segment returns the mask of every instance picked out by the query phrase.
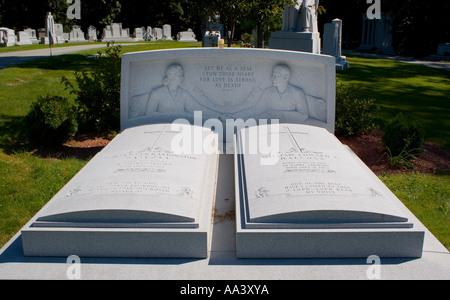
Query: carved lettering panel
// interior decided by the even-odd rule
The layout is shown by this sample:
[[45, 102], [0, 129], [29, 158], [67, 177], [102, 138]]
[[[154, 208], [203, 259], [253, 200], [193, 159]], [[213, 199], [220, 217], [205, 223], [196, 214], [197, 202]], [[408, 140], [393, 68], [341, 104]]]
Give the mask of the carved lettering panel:
[[122, 128], [150, 123], [170, 123], [179, 118], [184, 118], [191, 121], [195, 111], [202, 111], [204, 119], [234, 120], [239, 119], [276, 119], [283, 123], [309, 124], [326, 128], [330, 131], [334, 132], [335, 90], [335, 76], [334, 61], [328, 57], [309, 54], [275, 50], [239, 49], [181, 49], [183, 50], [154, 51], [123, 55], [122, 77], [121, 112]]
[[[245, 198], [247, 202], [250, 219], [261, 219], [282, 220], [284, 216], [301, 213], [317, 211], [349, 212], [366, 212], [377, 215], [380, 221], [388, 215], [395, 215], [399, 208], [394, 205], [392, 196], [378, 179], [368, 172], [366, 167], [357, 163], [357, 158], [338, 141], [334, 136], [322, 129], [309, 126], [281, 124], [278, 129], [269, 127], [268, 134], [279, 134], [279, 147], [277, 152], [270, 154], [276, 159], [274, 164], [268, 165], [261, 164], [261, 155], [257, 153], [247, 153], [243, 147], [242, 159], [245, 172], [244, 184], [246, 193]], [[261, 130], [261, 126], [244, 129], [239, 136], [239, 144], [246, 144]]]

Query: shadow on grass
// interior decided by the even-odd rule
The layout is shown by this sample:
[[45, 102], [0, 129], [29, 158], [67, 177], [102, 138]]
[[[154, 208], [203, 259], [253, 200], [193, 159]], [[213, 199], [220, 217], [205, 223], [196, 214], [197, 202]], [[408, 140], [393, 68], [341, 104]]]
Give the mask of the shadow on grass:
[[23, 124], [24, 117], [13, 117], [4, 115], [0, 115], [0, 148], [3, 149], [6, 154], [11, 154], [11, 153], [25, 150], [26, 147], [24, 131], [25, 133], [25, 127]]
[[409, 64], [401, 62], [371, 58], [350, 57], [350, 69], [344, 72], [338, 72], [337, 77], [347, 84], [351, 83], [358, 87], [361, 98], [376, 98], [376, 104], [380, 105], [381, 109], [377, 117], [383, 130], [384, 123], [400, 112], [413, 114], [425, 127], [427, 138], [448, 149], [450, 145], [449, 133], [450, 129], [450, 120], [448, 116], [450, 112], [450, 72], [419, 65]]
[[66, 54], [57, 56], [38, 59], [29, 61], [15, 66], [18, 68], [33, 68], [51, 70], [61, 70], [72, 71], [76, 72], [89, 71], [93, 69], [97, 63], [97, 59], [89, 59], [88, 55], [76, 54]]
[[[366, 79], [372, 81], [378, 81], [381, 79], [391, 78], [404, 79], [419, 75], [445, 77], [450, 79], [450, 72], [439, 69], [416, 64], [411, 64], [403, 62], [390, 60], [367, 57], [352, 56], [348, 56], [351, 61], [351, 65], [349, 69], [339, 73], [341, 77], [344, 77], [349, 80], [360, 80], [364, 81]], [[371, 78], [364, 78], [364, 75], [369, 75]]]
[[[74, 54], [67, 54], [50, 57], [33, 57], [16, 57], [0, 58], [0, 70], [3, 65], [10, 64], [7, 66], [12, 66], [8, 61], [18, 60], [20, 64], [15, 66], [19, 68], [37, 68], [51, 70], [65, 70], [78, 72], [85, 71], [91, 71], [97, 63], [97, 59], [89, 59], [88, 57], [100, 52], [102, 53], [106, 50], [102, 48], [103, 49], [95, 49], [82, 51]], [[129, 52], [144, 51], [169, 49], [180, 48], [198, 48], [200, 44], [198, 43], [183, 43], [166, 41], [166, 42], [147, 44], [139, 44], [141, 43], [126, 45], [122, 45], [122, 49], [121, 53], [122, 55]]]

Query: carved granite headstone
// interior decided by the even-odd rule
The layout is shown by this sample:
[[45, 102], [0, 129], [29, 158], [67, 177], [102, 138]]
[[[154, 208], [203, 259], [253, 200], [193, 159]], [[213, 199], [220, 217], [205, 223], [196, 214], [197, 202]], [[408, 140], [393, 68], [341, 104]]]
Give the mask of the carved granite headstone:
[[23, 31], [19, 31], [18, 35], [18, 39], [16, 43], [18, 45], [31, 45], [32, 43], [32, 42], [28, 33], [29, 32]]
[[16, 44], [16, 40], [14, 30], [4, 27], [0, 27], [0, 47], [8, 47], [15, 46]]
[[38, 44], [39, 42], [39, 40], [37, 38], [36, 31], [35, 29], [27, 28], [23, 30], [28, 33], [30, 39], [33, 44]]
[[153, 31], [152, 27], [148, 26], [146, 29], [146, 41], [152, 41], [154, 40]]
[[171, 25], [167, 24], [165, 24], [162, 29], [163, 31], [162, 35], [162, 39], [167, 40], [173, 40], [172, 36], [172, 32]]
[[69, 42], [84, 42], [86, 41], [84, 32], [81, 30], [81, 26], [76, 25], [72, 25], [72, 30], [69, 34]]
[[97, 41], [98, 37], [97, 34], [97, 30], [95, 26], [89, 26], [88, 30], [87, 37], [89, 41]]
[[323, 45], [322, 54], [332, 56], [336, 58], [336, 66], [337, 70], [344, 70], [348, 69], [349, 64], [350, 63], [346, 61], [346, 57], [341, 55], [342, 53], [341, 49], [342, 47], [342, 20], [336, 19], [331, 22], [324, 25]]
[[134, 35], [135, 36], [134, 39], [136, 41], [145, 41], [144, 34], [144, 30], [143, 32], [142, 28], [135, 28]]
[[55, 23], [55, 32], [56, 38], [59, 44], [60, 43], [65, 43], [68, 39], [68, 34], [65, 35], [64, 30], [63, 24]]
[[[225, 128], [228, 121], [256, 122], [275, 119], [282, 123], [295, 123], [321, 126], [334, 133], [335, 107], [335, 59], [328, 56], [319, 56], [305, 53], [275, 50], [198, 48], [200, 49], [177, 49], [166, 51], [151, 51], [122, 55], [121, 124], [122, 129], [145, 124], [170, 123], [181, 118], [201, 126], [208, 119], [216, 120], [213, 125]], [[233, 144], [233, 132], [227, 132], [226, 142]]]
[[197, 42], [196, 36], [192, 30], [193, 29], [189, 29], [186, 31], [180, 31], [177, 35], [177, 41], [182, 42]]
[[153, 39], [154, 41], [161, 40], [163, 37], [163, 32], [162, 28], [153, 28]]
[[214, 196], [230, 184], [216, 178], [221, 138], [234, 149], [234, 178], [236, 218], [236, 253], [239, 258], [340, 258], [377, 256], [382, 257], [421, 257], [425, 235], [407, 209], [355, 155], [334, 137], [335, 99], [335, 57], [281, 50], [196, 48], [150, 51], [122, 55], [121, 92], [121, 133], [86, 165], [21, 231], [25, 256], [160, 257], [207, 257], [211, 237]]
[[122, 23], [112, 23], [111, 25], [107, 25], [104, 30], [102, 40], [104, 42], [130, 42], [134, 40], [129, 36], [129, 29], [123, 29], [122, 27]]

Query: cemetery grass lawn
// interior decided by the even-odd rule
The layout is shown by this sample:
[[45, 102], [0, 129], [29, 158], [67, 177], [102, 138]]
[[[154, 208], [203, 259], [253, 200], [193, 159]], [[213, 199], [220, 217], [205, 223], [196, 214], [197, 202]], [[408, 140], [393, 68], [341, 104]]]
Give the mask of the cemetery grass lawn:
[[[32, 50], [41, 49], [48, 49], [50, 45], [38, 44], [34, 44], [30, 45], [27, 45], [7, 47], [1, 47], [0, 49], [0, 53], [5, 53], [9, 52], [22, 51]], [[55, 48], [66, 47], [83, 45], [102, 44], [107, 44], [105, 43], [84, 42], [79, 42], [81, 43], [71, 43], [57, 44], [51, 47]]]
[[427, 140], [434, 142], [450, 150], [450, 72], [423, 66], [382, 59], [367, 58], [355, 56], [347, 56], [351, 67], [346, 71], [337, 73], [337, 77], [345, 84], [354, 84], [358, 89], [362, 98], [375, 98], [377, 103], [381, 108], [377, 119], [382, 130], [386, 120], [390, 120], [399, 112], [408, 112], [414, 114], [424, 126], [426, 133]]
[[[173, 48], [188, 47], [197, 46], [201, 46], [201, 42], [188, 42], [182, 43], [175, 41], [159, 41], [157, 42], [120, 42], [120, 44], [129, 47], [134, 47], [138, 50], [135, 51], [142, 51], [146, 50], [145, 47], [149, 50]], [[0, 53], [6, 53], [8, 52], [23, 51], [41, 49], [49, 49], [49, 45], [39, 44], [32, 44], [34, 45], [29, 45], [6, 47], [0, 47]], [[51, 47], [54, 48], [58, 48], [76, 46], [87, 45], [108, 44], [105, 42], [81, 42], [79, 43], [71, 43], [57, 44]]]
[[88, 161], [74, 158], [61, 159], [51, 158], [43, 158], [32, 154], [28, 152], [20, 152], [12, 154], [6, 154], [0, 151], [0, 246], [2, 246], [44, 206]]
[[[81, 149], [76, 141], [63, 148], [75, 150], [66, 155], [51, 149], [31, 149], [21, 141], [20, 131], [23, 118], [27, 113], [31, 103], [39, 96], [49, 94], [73, 98], [60, 82], [63, 75], [73, 82], [75, 71], [92, 70], [95, 60], [85, 58], [102, 50], [97, 49], [30, 62], [0, 71], [0, 247], [4, 245], [66, 183], [89, 161], [89, 155], [77, 155]], [[380, 120], [391, 118], [398, 111], [407, 110], [416, 112], [426, 124], [429, 139], [441, 145], [446, 145], [450, 128], [450, 121], [448, 117], [450, 108], [450, 74], [423, 67], [388, 61], [355, 57], [349, 57], [350, 69], [337, 75], [345, 83], [353, 83], [358, 86], [364, 97], [375, 97], [382, 108], [379, 116]], [[405, 204], [436, 236], [449, 250], [450, 247], [450, 217], [448, 212], [450, 197], [450, 172], [442, 174], [387, 174], [379, 176]], [[138, 51], [174, 48], [200, 47], [201, 43], [183, 43], [168, 41], [149, 43], [142, 43], [124, 46], [122, 53]]]

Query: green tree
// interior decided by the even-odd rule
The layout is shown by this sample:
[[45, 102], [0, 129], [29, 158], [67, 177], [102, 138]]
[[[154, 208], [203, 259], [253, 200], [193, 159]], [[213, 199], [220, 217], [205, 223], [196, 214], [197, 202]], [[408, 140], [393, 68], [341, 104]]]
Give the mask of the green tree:
[[226, 30], [231, 32], [231, 38], [228, 42], [230, 47], [233, 39], [238, 28], [242, 28], [245, 30], [250, 31], [255, 28], [258, 28], [258, 44], [262, 47], [263, 31], [267, 32], [279, 30], [281, 28], [282, 14], [285, 5], [294, 5], [294, 0], [241, 0], [230, 0], [226, 1], [220, 0], [200, 0], [198, 1], [189, 1], [186, 19], [201, 17], [212, 18], [216, 15], [220, 15], [221, 22], [225, 24]]
[[[438, 43], [444, 43], [450, 41], [450, 20], [447, 15], [450, 10], [450, 2], [434, 0], [427, 1], [419, 0], [402, 0], [400, 1], [381, 1], [381, 12], [389, 15], [393, 20], [393, 42], [394, 48], [399, 55], [422, 57], [436, 53]], [[362, 17], [367, 11], [370, 5], [366, 1], [356, 0], [321, 0], [321, 4], [327, 8], [327, 12], [319, 21], [319, 28], [323, 28], [324, 23], [329, 23], [335, 18], [343, 19], [343, 47], [350, 49], [355, 49], [361, 44], [362, 28]]]
[[393, 18], [394, 22], [393, 39], [394, 47], [399, 54], [410, 56], [421, 57], [436, 53], [438, 44], [448, 42], [450, 38], [450, 21], [447, 14], [450, 10], [450, 2], [433, 0], [428, 1], [414, 0], [403, 0], [401, 1], [390, 1], [383, 4], [382, 9]]
[[245, 2], [245, 4], [247, 7], [248, 14], [246, 16], [247, 22], [247, 26], [250, 25], [257, 30], [257, 47], [262, 49], [264, 39], [264, 32], [269, 33], [275, 31], [280, 31], [282, 24], [282, 16], [284, 9], [286, 5], [295, 5], [295, 0], [274, 0], [270, 1], [262, 0], [253, 0]]
[[228, 40], [228, 46], [231, 47], [231, 43], [234, 38], [236, 27], [240, 22], [243, 19], [247, 16], [249, 11], [248, 2], [251, 1], [230, 0], [223, 3], [218, 12], [221, 16], [221, 20], [227, 25], [227, 31], [230, 31], [231, 34]]
[[113, 22], [117, 16], [121, 11], [121, 5], [119, 1], [115, 0], [101, 0], [102, 8], [104, 14], [102, 15], [104, 16], [100, 21], [99, 23], [103, 25], [107, 25], [113, 23]]
[[105, 54], [101, 55], [97, 61], [97, 64], [93, 72], [87, 72], [75, 73], [76, 86], [65, 77], [62, 78], [62, 82], [70, 92], [72, 94], [76, 95], [75, 99], [78, 122], [81, 130], [88, 131], [95, 130], [100, 133], [112, 131], [118, 131], [120, 127], [120, 95], [121, 61], [121, 45], [116, 46], [108, 44]]

